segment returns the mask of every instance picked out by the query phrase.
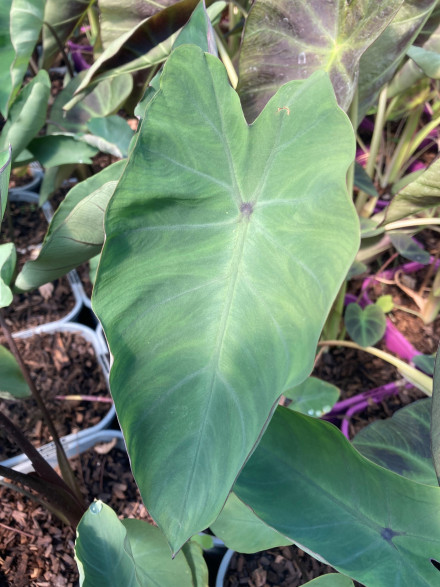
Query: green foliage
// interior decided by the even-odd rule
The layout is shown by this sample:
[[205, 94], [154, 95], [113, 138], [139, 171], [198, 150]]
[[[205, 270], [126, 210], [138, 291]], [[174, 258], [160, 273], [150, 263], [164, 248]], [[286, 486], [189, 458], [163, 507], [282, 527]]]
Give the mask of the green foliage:
[[399, 410], [390, 418], [373, 422], [359, 432], [353, 440], [353, 446], [367, 458], [375, 463], [409, 479], [428, 485], [437, 486], [437, 480], [433, 464], [430, 446], [430, 431], [431, 399], [427, 398], [413, 403]]
[[80, 183], [71, 189], [52, 219], [41, 250], [37, 259], [25, 263], [15, 282], [15, 288], [20, 291], [27, 291], [60, 277], [79, 265], [100, 253], [104, 238], [104, 213], [109, 200], [115, 189], [120, 176], [125, 165], [125, 160], [109, 166], [99, 173]]
[[[105, 242], [94, 292], [94, 307], [104, 327], [114, 360], [111, 377], [112, 391], [138, 485], [151, 514], [165, 532], [175, 552], [187, 538], [211, 524], [217, 516], [238, 473], [256, 444], [282, 391], [303, 381], [312, 367], [314, 350], [328, 311], [352, 261], [358, 245], [358, 223], [345, 189], [345, 173], [353, 157], [352, 127], [337, 105], [327, 76], [319, 72], [304, 82], [287, 84], [273, 98], [253, 126], [246, 125], [237, 94], [230, 87], [220, 61], [193, 46], [183, 45], [172, 53], [161, 77], [161, 88], [149, 106], [134, 149], [107, 212]], [[317, 255], [313, 245], [317, 227], [326, 247]], [[150, 467], [143, 466], [144, 446], [149, 445]], [[127, 386], [138, 391], [127, 397]], [[164, 411], [164, 402], [175, 408]], [[219, 414], [225, 415], [219, 427]]]
[[315, 377], [309, 377], [299, 385], [291, 389], [284, 391], [283, 395], [292, 401], [288, 408], [310, 416], [320, 417], [331, 410], [333, 406], [339, 398], [340, 392], [337, 387], [327, 382]]
[[347, 110], [355, 93], [360, 57], [381, 33], [402, 5], [403, 0], [390, 0], [374, 3], [364, 0], [354, 3], [332, 2], [312, 4], [306, 0], [257, 0], [253, 5], [246, 23], [240, 57], [240, 81], [238, 89], [242, 99], [247, 118], [252, 121], [280, 86], [290, 80], [307, 78], [316, 70], [328, 71], [340, 105]]
[[431, 559], [440, 560], [440, 488], [420, 484], [400, 476], [374, 464], [359, 454], [335, 427], [321, 420], [278, 407], [260, 443], [242, 471], [234, 487], [234, 492], [266, 523], [301, 546], [316, 553], [339, 571], [369, 587], [387, 587], [398, 584], [429, 587], [438, 583], [438, 571], [431, 563]]
[[0, 152], [0, 223], [2, 220], [6, 209], [8, 190], [11, 167], [12, 149], [10, 145], [6, 151]]
[[344, 320], [347, 331], [353, 341], [363, 347], [372, 346], [382, 338], [385, 332], [386, 324], [386, 318], [382, 309], [379, 305], [371, 304], [362, 309], [358, 303], [352, 303], [347, 306], [345, 313]]
[[9, 306], [12, 301], [13, 296], [10, 287], [14, 274], [16, 262], [16, 253], [14, 245], [11, 243], [8, 243], [0, 245], [0, 308]]
[[141, 520], [127, 519], [120, 521], [112, 509], [100, 501], [94, 501], [84, 515], [78, 526], [75, 553], [80, 573], [80, 587], [145, 587], [149, 585], [159, 585], [163, 587], [207, 587], [207, 571], [200, 547], [196, 544], [187, 548], [172, 560], [168, 545], [160, 530]]
[[10, 143], [12, 147], [12, 161], [14, 161], [38, 133], [45, 124], [47, 105], [50, 93], [50, 82], [48, 74], [44, 71], [40, 71], [22, 90], [11, 107], [9, 113], [8, 118], [2, 130], [0, 137], [0, 150], [6, 150]]
[[282, 535], [259, 519], [252, 510], [237, 497], [235, 493], [231, 492], [220, 514], [216, 520], [211, 526], [211, 530], [215, 533], [215, 535], [222, 539], [227, 547], [242, 553], [251, 553], [269, 549], [273, 547], [294, 544], [291, 540]]
[[[15, 358], [10, 351], [0, 344], [0, 398], [3, 400], [13, 400], [17, 398], [25, 398], [31, 395], [30, 391], [19, 366]], [[2, 293], [0, 289], [0, 295]]]

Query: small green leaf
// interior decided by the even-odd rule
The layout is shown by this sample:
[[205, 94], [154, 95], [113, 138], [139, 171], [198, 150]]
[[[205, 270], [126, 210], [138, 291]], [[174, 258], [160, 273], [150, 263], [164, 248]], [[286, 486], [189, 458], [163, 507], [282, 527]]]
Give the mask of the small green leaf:
[[402, 232], [394, 231], [389, 231], [388, 234], [391, 242], [400, 255], [407, 259], [426, 265], [430, 263], [430, 254], [413, 240], [410, 236]]
[[0, 152], [0, 225], [1, 223], [6, 209], [8, 194], [10, 173], [11, 169], [12, 153], [11, 145], [10, 144], [7, 151]]
[[346, 308], [344, 320], [347, 331], [353, 341], [363, 347], [372, 346], [378, 342], [384, 335], [386, 327], [386, 318], [384, 312], [379, 306], [374, 304], [368, 305], [363, 309], [356, 303], [351, 303]]
[[430, 355], [421, 354], [413, 356], [412, 361], [415, 365], [417, 367], [422, 371], [427, 374], [432, 376], [434, 374], [435, 360], [435, 355]]
[[50, 224], [38, 257], [32, 261], [27, 261], [15, 281], [15, 288], [19, 291], [27, 291], [60, 277], [84, 262], [99, 254], [104, 240], [104, 215], [108, 202], [116, 187], [118, 181], [126, 162], [120, 161], [106, 168], [99, 173], [78, 184], [70, 190], [56, 212]]
[[75, 545], [75, 556], [80, 572], [80, 587], [144, 587], [148, 585], [164, 587], [200, 587], [193, 582], [192, 571], [188, 561], [188, 556], [195, 569], [201, 567], [201, 574], [206, 566], [200, 556], [194, 558], [190, 551], [178, 554], [173, 561], [167, 542], [159, 529], [141, 520], [127, 519], [120, 521], [112, 509], [100, 501], [94, 501], [83, 516], [77, 528], [77, 537]]
[[362, 191], [371, 196], [376, 197], [379, 195], [375, 187], [373, 182], [366, 172], [364, 168], [360, 164], [356, 162], [355, 166], [354, 185]]
[[288, 408], [310, 416], [320, 417], [324, 414], [329, 412], [337, 401], [341, 391], [335, 386], [327, 382], [315, 377], [309, 377], [301, 384], [284, 392], [283, 395], [292, 401]]
[[[130, 127], [124, 119], [116, 115], [98, 118], [92, 118], [88, 123], [88, 130], [94, 135], [103, 139], [113, 146], [117, 149], [117, 156], [121, 158], [127, 157], [129, 147], [131, 140], [134, 135], [134, 131]], [[100, 150], [103, 151], [102, 147]]]
[[365, 263], [358, 261], [354, 261], [349, 270], [347, 274], [346, 279], [348, 281], [354, 277], [361, 275], [367, 271], [367, 266]]
[[10, 287], [14, 274], [16, 262], [16, 252], [14, 244], [11, 243], [8, 243], [0, 245], [0, 308], [7, 307], [12, 303], [13, 295]]
[[11, 91], [8, 100], [9, 107], [14, 100], [21, 86], [24, 77], [29, 66], [29, 62], [39, 38], [44, 17], [45, 0], [13, 0], [11, 5], [10, 28], [10, 33], [11, 41], [15, 51], [15, 57], [11, 66], [10, 72], [11, 78]]
[[220, 514], [216, 520], [211, 526], [211, 530], [224, 542], [227, 547], [233, 550], [244, 553], [253, 553], [268, 549], [273, 547], [293, 544], [293, 542], [269, 526], [264, 522], [245, 504], [232, 492], [231, 492]]
[[46, 71], [42, 70], [22, 90], [10, 108], [9, 115], [0, 137], [0, 150], [7, 149], [10, 143], [12, 147], [12, 161], [15, 161], [21, 153], [38, 133], [44, 125], [46, 121], [46, 114], [50, 92], [50, 82], [49, 77]]
[[210, 534], [202, 533], [201, 534], [197, 534], [192, 537], [191, 541], [196, 543], [204, 550], [208, 550], [212, 548], [213, 548], [214, 542], [213, 543], [213, 538]]
[[367, 458], [375, 463], [409, 479], [428, 485], [437, 485], [437, 481], [430, 448], [430, 428], [431, 398], [426, 398], [413, 403], [399, 410], [390, 418], [383, 420], [377, 420], [361, 430], [352, 441], [354, 447]]
[[382, 295], [375, 302], [378, 307], [382, 309], [382, 310], [385, 314], [391, 312], [394, 308], [394, 304], [393, 299], [391, 295]]
[[122, 74], [115, 78], [98, 83], [88, 95], [82, 97], [73, 107], [66, 111], [64, 107], [73, 97], [74, 93], [87, 73], [83, 71], [69, 81], [65, 88], [57, 95], [50, 111], [50, 122], [47, 127], [47, 134], [57, 134], [61, 132], [67, 132], [76, 133], [87, 132], [87, 124], [92, 118], [105, 117], [116, 113], [124, 103], [132, 91], [133, 85], [133, 77], [129, 74]]
[[440, 159], [436, 159], [424, 172], [400, 191], [392, 200], [387, 210], [386, 217], [386, 224], [411, 215], [417, 214], [427, 208], [433, 208], [440, 205]]
[[408, 49], [407, 54], [423, 71], [427, 77], [435, 79], [440, 79], [440, 55], [439, 53], [427, 50], [421, 47], [413, 46]]
[[98, 149], [87, 144], [74, 135], [68, 134], [58, 134], [56, 135], [48, 135], [35, 138], [29, 143], [27, 147], [38, 161], [45, 167], [53, 167], [68, 164], [79, 163], [92, 164], [91, 158], [98, 153]]
[[361, 237], [363, 239], [370, 238], [384, 233], [384, 227], [378, 226], [380, 222], [376, 220], [370, 218], [360, 217]]
[[31, 395], [30, 389], [16, 360], [12, 353], [2, 345], [0, 345], [0, 398], [6, 400], [12, 400], [18, 398], [25, 398]]

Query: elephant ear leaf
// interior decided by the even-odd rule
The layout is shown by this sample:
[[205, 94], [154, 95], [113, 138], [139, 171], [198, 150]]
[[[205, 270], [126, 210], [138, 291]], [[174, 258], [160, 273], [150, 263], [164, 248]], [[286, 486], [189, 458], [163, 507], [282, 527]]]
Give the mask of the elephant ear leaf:
[[[246, 123], [237, 93], [230, 86], [222, 62], [193, 45], [182, 45], [172, 53], [162, 73], [159, 91], [149, 105], [129, 161], [107, 209], [105, 228], [106, 236], [92, 302], [105, 331], [114, 360], [111, 375], [112, 392], [138, 486], [152, 516], [165, 533], [174, 552], [193, 534], [209, 526], [217, 517], [238, 474], [262, 434], [283, 391], [303, 381], [312, 369], [314, 354], [323, 323], [358, 248], [358, 220], [346, 190], [346, 172], [354, 157], [353, 130], [346, 116], [338, 106], [327, 74], [319, 72], [303, 82], [292, 82], [283, 86], [251, 127]], [[316, 255], [316, 239], [327, 243]]]
[[329, 73], [340, 106], [346, 110], [351, 103], [357, 84], [360, 58], [375, 39], [380, 35], [402, 4], [404, 0], [390, 0], [374, 3], [364, 0], [348, 2], [297, 0], [256, 0], [251, 9], [245, 27], [239, 65], [240, 75], [238, 90], [241, 96], [247, 118], [253, 120], [280, 86], [287, 81], [308, 78], [315, 70], [323, 70]]

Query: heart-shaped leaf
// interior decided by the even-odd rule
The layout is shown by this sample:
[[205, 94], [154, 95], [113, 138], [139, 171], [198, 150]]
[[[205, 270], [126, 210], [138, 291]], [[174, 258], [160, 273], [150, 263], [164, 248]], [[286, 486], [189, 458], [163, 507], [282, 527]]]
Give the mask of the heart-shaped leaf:
[[385, 28], [402, 4], [404, 0], [388, 0], [374, 3], [367, 0], [349, 3], [336, 0], [321, 1], [299, 0], [256, 0], [251, 9], [245, 27], [240, 58], [240, 76], [238, 90], [242, 98], [247, 119], [252, 120], [256, 117], [268, 100], [282, 84], [290, 80], [308, 78], [315, 70], [324, 70], [329, 73], [340, 105], [346, 110], [350, 104], [356, 88], [360, 57]]
[[259, 445], [245, 466], [234, 487], [234, 492], [265, 522], [298, 544], [316, 553], [339, 571], [357, 580], [367, 587], [389, 587], [393, 585], [413, 585], [431, 587], [439, 582], [439, 571], [431, 564], [431, 559], [440, 560], [440, 488], [418, 483], [395, 474], [371, 462], [356, 451], [336, 427], [320, 419], [312, 418], [284, 408], [278, 408]]
[[[352, 126], [337, 105], [328, 75], [320, 72], [303, 82], [293, 82], [283, 87], [252, 126], [246, 124], [237, 93], [230, 86], [222, 62], [192, 45], [182, 45], [173, 52], [161, 75], [161, 88], [149, 105], [127, 166], [108, 208], [106, 218], [106, 238], [92, 301], [106, 334], [114, 360], [111, 375], [112, 392], [137, 482], [151, 515], [163, 529], [176, 552], [188, 537], [210, 525], [217, 518], [236, 476], [257, 443], [283, 390], [301, 382], [311, 371], [317, 342], [324, 322], [358, 247], [358, 220], [346, 191], [346, 170], [354, 156]], [[327, 245], [316, 250], [317, 237]]]
[[309, 377], [299, 385], [284, 392], [283, 395], [292, 401], [288, 408], [311, 416], [320, 417], [324, 414], [330, 411], [338, 399], [340, 392], [337, 387], [327, 382], [315, 377]]
[[397, 251], [405, 258], [418, 263], [426, 265], [430, 263], [430, 253], [427, 251], [412, 238], [407, 234], [397, 231], [389, 231], [388, 234], [391, 242]]
[[372, 346], [382, 338], [385, 332], [386, 326], [386, 317], [382, 309], [378, 305], [372, 304], [367, 306], [363, 309], [356, 303], [351, 303], [346, 308], [344, 320], [347, 331], [351, 338], [358, 344], [363, 347]]
[[366, 457], [377, 464], [415, 481], [429, 485], [437, 486], [437, 480], [433, 464], [430, 446], [430, 431], [431, 399], [427, 398], [413, 403], [397, 411], [392, 417], [385, 420], [377, 420], [361, 430], [352, 441], [353, 446]]
[[180, 553], [172, 560], [168, 544], [159, 529], [141, 520], [131, 519], [119, 520], [114, 511], [100, 501], [95, 501], [83, 516], [77, 528], [77, 537], [75, 545], [75, 556], [79, 567], [81, 587], [144, 587], [148, 585], [166, 587], [205, 587], [206, 582], [195, 582], [192, 569], [201, 577], [206, 577], [207, 570], [199, 546], [195, 545], [198, 550], [188, 549]]

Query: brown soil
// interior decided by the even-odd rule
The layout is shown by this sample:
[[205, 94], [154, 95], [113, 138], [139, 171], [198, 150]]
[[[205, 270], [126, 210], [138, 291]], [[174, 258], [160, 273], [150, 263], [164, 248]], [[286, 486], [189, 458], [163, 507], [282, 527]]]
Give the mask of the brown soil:
[[[9, 489], [0, 486], [0, 500], [2, 504], [0, 511], [0, 587], [73, 587], [78, 585], [78, 574], [74, 557], [75, 532], [72, 528], [65, 526], [54, 516], [28, 498], [17, 499], [17, 494]], [[132, 517], [150, 521], [147, 511], [141, 502], [138, 490], [130, 471], [127, 454], [115, 448], [106, 454], [99, 454], [92, 449], [72, 461], [82, 486], [86, 504], [91, 503], [95, 498], [100, 499], [112, 507], [120, 517], [128, 518]]]
[[254, 587], [298, 587], [319, 576], [336, 572], [332, 567], [319, 562], [295, 546], [284, 546], [286, 547], [274, 548], [257, 554], [243, 554], [235, 553], [232, 558], [227, 572], [225, 576], [224, 587], [237, 587], [241, 586]]
[[[50, 284], [44, 285], [38, 289], [22, 294], [15, 294], [11, 306], [3, 310], [9, 328], [14, 332], [57, 320], [67, 315], [73, 308], [75, 304], [75, 298], [66, 276]], [[10, 209], [13, 232], [13, 236], [11, 240], [7, 219], [4, 220], [0, 237], [0, 243], [14, 242], [17, 252], [17, 266], [19, 271], [27, 260], [35, 258], [38, 253], [39, 246], [43, 240], [47, 229], [47, 222], [41, 209], [35, 204], [11, 202]]]
[[[109, 410], [110, 404], [99, 402], [59, 400], [55, 399], [57, 395], [78, 395], [109, 396], [104, 376], [97, 362], [92, 345], [79, 334], [67, 332], [51, 334], [36, 335], [26, 339], [16, 339], [16, 343], [51, 416], [54, 420], [59, 435], [63, 436], [96, 425]], [[0, 408], [26, 436], [37, 447], [52, 440], [48, 430], [42, 419], [41, 414], [34, 399], [29, 398], [24, 400], [0, 401]], [[0, 446], [0, 461], [22, 452], [2, 435]]]

